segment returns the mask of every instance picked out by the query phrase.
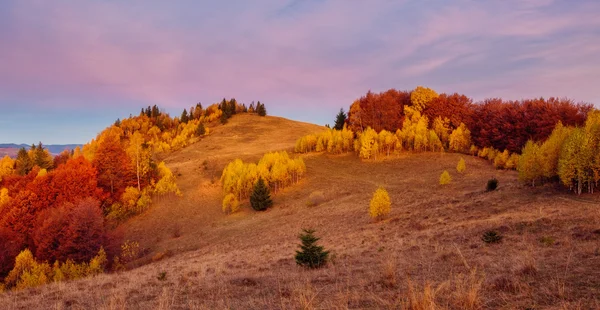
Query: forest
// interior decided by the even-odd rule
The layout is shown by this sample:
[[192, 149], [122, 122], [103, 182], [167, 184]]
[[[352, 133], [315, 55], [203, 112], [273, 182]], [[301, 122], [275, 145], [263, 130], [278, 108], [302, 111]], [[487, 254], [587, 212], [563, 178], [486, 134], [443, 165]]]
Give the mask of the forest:
[[15, 160], [7, 156], [0, 160], [0, 289], [19, 289], [65, 279], [74, 279], [111, 270], [119, 270], [127, 267], [139, 250], [136, 243], [122, 238], [114, 229], [123, 221], [144, 211], [151, 206], [153, 200], [168, 196], [181, 196], [174, 173], [160, 160], [164, 154], [184, 147], [210, 134], [210, 126], [217, 122], [226, 123], [235, 113], [255, 113], [263, 116], [267, 114], [263, 103], [252, 104], [248, 107], [236, 100], [225, 100], [204, 108], [199, 104], [183, 110], [180, 117], [172, 117], [155, 105], [141, 110], [139, 115], [116, 121], [83, 147], [52, 156], [41, 142], [27, 149], [21, 148]]
[[299, 153], [316, 152], [326, 152], [336, 154], [355, 151], [360, 158], [367, 160], [396, 155], [403, 151], [429, 152], [448, 151], [467, 154], [487, 159], [498, 169], [518, 169], [520, 180], [533, 185], [559, 181], [568, 188], [580, 195], [586, 188], [591, 194], [600, 183], [600, 111], [594, 109], [591, 104], [577, 103], [568, 99], [549, 98], [527, 99], [516, 101], [507, 101], [497, 98], [475, 103], [467, 96], [460, 94], [440, 94], [429, 88], [420, 86], [411, 91], [398, 91], [394, 89], [379, 93], [369, 92], [351, 104], [348, 115], [341, 109], [335, 120], [335, 125], [321, 133], [302, 137], [296, 143], [295, 151]]

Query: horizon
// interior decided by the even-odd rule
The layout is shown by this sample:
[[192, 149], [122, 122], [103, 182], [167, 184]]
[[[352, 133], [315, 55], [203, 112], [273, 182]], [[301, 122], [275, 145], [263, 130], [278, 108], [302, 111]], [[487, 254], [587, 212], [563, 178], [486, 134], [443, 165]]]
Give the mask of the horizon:
[[380, 1], [350, 5], [342, 1], [264, 1], [252, 4], [241, 1], [225, 4], [188, 1], [171, 4], [152, 1], [123, 3], [62, 0], [50, 3], [9, 0], [0, 3], [0, 38], [6, 47], [0, 50], [0, 134], [0, 143], [86, 144], [115, 120], [137, 115], [142, 108], [155, 104], [174, 117], [200, 101], [205, 107], [224, 98], [235, 98], [240, 102], [260, 101], [266, 104], [268, 114], [321, 125], [332, 124], [340, 107], [345, 110], [368, 91], [378, 92], [393, 88], [410, 91], [420, 84], [442, 93], [462, 93], [476, 101], [498, 97], [508, 100], [545, 97], [563, 97], [600, 106], [600, 95], [597, 90], [600, 78], [600, 22], [594, 16], [600, 9], [600, 3], [590, 0], [577, 2], [545, 0], [513, 1], [499, 3], [394, 1]]

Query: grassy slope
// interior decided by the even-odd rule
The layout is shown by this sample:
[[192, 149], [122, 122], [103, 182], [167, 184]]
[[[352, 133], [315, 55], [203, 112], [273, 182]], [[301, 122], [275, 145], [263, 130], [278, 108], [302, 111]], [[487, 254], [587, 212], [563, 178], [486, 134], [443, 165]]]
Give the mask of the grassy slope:
[[[226, 126], [216, 128], [210, 137], [166, 158], [167, 165], [182, 175], [178, 179], [185, 197], [161, 200], [156, 207], [127, 224], [126, 237], [140, 241], [150, 257], [155, 253], [170, 250], [178, 255], [126, 272], [1, 295], [0, 303], [10, 308], [48, 307], [97, 308], [257, 308], [394, 308], [407, 301], [409, 296], [424, 292], [423, 286], [429, 282], [437, 293], [437, 304], [457, 309], [467, 307], [469, 292], [479, 297], [482, 308], [549, 308], [600, 308], [600, 200], [597, 195], [577, 198], [552, 187], [531, 189], [518, 184], [515, 171], [494, 171], [487, 161], [466, 156], [467, 170], [462, 176], [454, 170], [460, 154], [405, 154], [400, 157], [377, 162], [362, 162], [353, 155], [308, 155], [304, 157], [309, 175], [299, 184], [275, 195], [275, 208], [263, 213], [245, 211], [226, 217], [220, 211], [220, 187], [213, 183], [226, 163], [235, 157], [256, 161], [266, 151], [290, 148], [297, 137], [321, 128], [276, 118], [237, 116]], [[321, 270], [307, 271], [297, 267], [293, 260], [298, 233], [302, 227], [314, 227], [324, 246], [332, 251], [334, 263]], [[387, 187], [393, 203], [391, 216], [381, 222], [372, 222], [367, 215], [368, 200], [379, 185]], [[487, 245], [480, 240], [482, 232], [494, 228], [506, 236], [501, 244]], [[322, 191], [326, 201], [315, 207], [307, 207], [308, 196], [315, 191]], [[486, 180], [495, 175], [500, 181], [499, 191], [488, 193], [483, 192]], [[447, 186], [437, 186], [439, 176], [445, 168], [453, 175], [453, 183]], [[553, 245], [540, 243], [542, 236], [554, 239]], [[159, 272], [166, 272], [166, 281], [157, 280]], [[478, 292], [478, 280], [483, 281]]]

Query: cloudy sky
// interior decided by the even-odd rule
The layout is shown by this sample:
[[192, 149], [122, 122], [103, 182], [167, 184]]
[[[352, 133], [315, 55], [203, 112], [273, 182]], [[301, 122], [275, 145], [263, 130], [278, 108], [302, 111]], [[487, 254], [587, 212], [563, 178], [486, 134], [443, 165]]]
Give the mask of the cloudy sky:
[[400, 0], [305, 0], [215, 1], [193, 0], [165, 1], [135, 0], [126, 1], [110, 0], [1, 0], [0, 5], [0, 142], [37, 143], [85, 143], [116, 119], [139, 113], [142, 107], [157, 104], [173, 115], [198, 102], [208, 105], [225, 97], [244, 102], [259, 100], [266, 103], [269, 114], [322, 124], [331, 123], [340, 106], [346, 108], [368, 90], [381, 91], [391, 88], [408, 90], [422, 84], [441, 92], [460, 92], [478, 100], [490, 97], [511, 99], [557, 96], [600, 105], [600, 0], [517, 0], [500, 1]]

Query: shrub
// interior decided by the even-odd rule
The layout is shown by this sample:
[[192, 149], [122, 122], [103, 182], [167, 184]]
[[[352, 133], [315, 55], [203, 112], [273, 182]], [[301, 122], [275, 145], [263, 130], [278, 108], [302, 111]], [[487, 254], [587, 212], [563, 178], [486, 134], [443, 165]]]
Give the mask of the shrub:
[[450, 174], [445, 170], [441, 175], [439, 181], [440, 185], [443, 185], [450, 184], [452, 179], [451, 178]]
[[383, 187], [379, 187], [375, 192], [370, 202], [369, 213], [370, 216], [375, 219], [382, 217], [390, 213], [391, 207], [391, 201], [389, 196], [387, 192]]
[[307, 204], [307, 206], [316, 206], [324, 202], [325, 201], [325, 197], [323, 192], [321, 191], [315, 191], [310, 194]]
[[499, 181], [495, 178], [491, 178], [493, 179], [488, 180], [486, 187], [486, 191], [493, 191], [497, 189]]
[[301, 240], [302, 244], [299, 246], [301, 250], [296, 252], [295, 259], [297, 264], [305, 267], [312, 268], [318, 268], [323, 266], [327, 263], [329, 251], [324, 251], [324, 247], [316, 245], [316, 242], [321, 239], [314, 236], [315, 230], [310, 229], [303, 229], [303, 233], [298, 236]]
[[500, 243], [503, 238], [504, 237], [497, 232], [492, 230], [493, 231], [486, 231], [483, 235], [481, 239], [486, 243], [490, 244], [493, 243]]
[[223, 212], [228, 214], [237, 212], [239, 209], [239, 203], [236, 196], [234, 194], [230, 193], [225, 196], [223, 200], [222, 207]]
[[464, 172], [466, 169], [466, 165], [465, 160], [461, 157], [457, 165], [456, 170], [460, 173]]
[[261, 176], [257, 182], [254, 187], [252, 194], [250, 198], [251, 205], [253, 209], [259, 211], [263, 211], [272, 206], [273, 203], [270, 197], [270, 192], [264, 181]]

